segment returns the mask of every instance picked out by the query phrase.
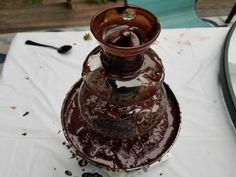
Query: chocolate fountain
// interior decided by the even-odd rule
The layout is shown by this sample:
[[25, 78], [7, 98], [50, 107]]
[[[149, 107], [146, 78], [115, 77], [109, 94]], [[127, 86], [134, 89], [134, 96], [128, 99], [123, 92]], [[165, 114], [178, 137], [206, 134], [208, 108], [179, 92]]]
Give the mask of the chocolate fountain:
[[63, 104], [61, 113], [63, 130], [66, 138], [72, 146], [77, 154], [94, 165], [108, 169], [117, 170], [121, 169], [128, 170], [138, 169], [151, 164], [157, 161], [170, 150], [176, 138], [180, 128], [180, 113], [177, 101], [174, 95], [168, 85], [164, 83], [164, 69], [160, 57], [149, 47], [158, 36], [160, 32], [160, 24], [156, 17], [146, 10], [137, 7], [127, 6], [122, 7], [116, 7], [107, 9], [96, 15], [91, 21], [90, 27], [93, 34], [98, 41], [100, 45], [90, 52], [83, 65], [82, 77], [72, 88], [67, 95]]

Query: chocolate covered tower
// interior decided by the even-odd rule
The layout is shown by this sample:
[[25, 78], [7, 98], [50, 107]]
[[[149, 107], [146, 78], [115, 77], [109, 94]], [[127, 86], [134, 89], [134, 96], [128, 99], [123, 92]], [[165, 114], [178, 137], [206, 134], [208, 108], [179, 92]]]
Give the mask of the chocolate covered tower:
[[91, 31], [100, 44], [87, 57], [83, 66], [82, 79], [72, 87], [64, 102], [62, 109], [62, 123], [66, 138], [76, 151], [81, 157], [98, 166], [110, 169], [126, 169], [124, 170], [137, 169], [149, 165], [160, 159], [171, 147], [177, 135], [180, 125], [180, 113], [178, 105], [174, 95], [169, 88], [164, 82], [164, 69], [161, 60], [155, 52], [149, 48], [152, 43], [158, 36], [160, 32], [160, 25], [156, 17], [149, 12], [140, 8], [127, 6], [106, 9], [94, 17], [91, 21]]

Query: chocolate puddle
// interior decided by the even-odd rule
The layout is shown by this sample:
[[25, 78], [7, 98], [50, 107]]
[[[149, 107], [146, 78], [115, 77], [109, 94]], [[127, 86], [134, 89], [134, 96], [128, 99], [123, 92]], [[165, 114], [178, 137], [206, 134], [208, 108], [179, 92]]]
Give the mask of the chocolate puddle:
[[168, 86], [169, 85], [164, 84], [167, 94], [168, 104], [166, 113], [162, 121], [158, 124], [148, 133], [137, 138], [127, 139], [118, 139], [109, 137], [105, 137], [98, 133], [91, 130], [81, 116], [78, 108], [77, 107], [77, 99], [80, 86], [83, 81], [81, 80], [76, 83], [68, 94], [64, 102], [62, 109], [62, 120], [63, 130], [68, 141], [76, 151], [78, 155], [89, 162], [101, 167], [103, 167], [114, 170], [119, 169], [131, 169], [140, 168], [148, 164], [149, 165], [160, 159], [171, 147], [178, 133], [180, 126], [180, 112], [176, 98]]

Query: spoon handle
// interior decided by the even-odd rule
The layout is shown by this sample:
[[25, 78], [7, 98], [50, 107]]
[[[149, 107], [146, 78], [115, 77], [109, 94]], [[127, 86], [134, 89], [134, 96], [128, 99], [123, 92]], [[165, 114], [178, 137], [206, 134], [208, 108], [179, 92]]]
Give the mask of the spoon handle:
[[38, 46], [47, 47], [55, 49], [58, 49], [56, 47], [48, 45], [42, 44], [29, 40], [28, 40], [24, 42], [26, 43], [24, 44]]

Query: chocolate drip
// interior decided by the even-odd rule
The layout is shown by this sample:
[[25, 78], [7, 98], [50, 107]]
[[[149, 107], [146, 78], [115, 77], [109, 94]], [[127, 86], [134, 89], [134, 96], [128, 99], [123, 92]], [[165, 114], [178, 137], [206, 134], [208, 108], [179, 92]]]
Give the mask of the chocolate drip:
[[77, 151], [78, 155], [79, 155], [88, 161], [101, 167], [104, 167], [110, 169], [122, 169], [139, 168], [145, 165], [149, 165], [161, 158], [165, 152], [167, 152], [172, 145], [178, 133], [180, 125], [180, 113], [178, 105], [174, 95], [166, 84], [165, 86], [168, 97], [168, 104], [166, 113], [162, 120], [148, 133], [139, 137], [130, 139], [119, 139], [102, 136], [102, 135], [91, 130], [88, 125], [82, 117], [78, 108], [77, 99], [79, 89], [83, 81], [82, 80], [75, 85], [67, 96], [62, 111], [62, 124], [67, 139]]

